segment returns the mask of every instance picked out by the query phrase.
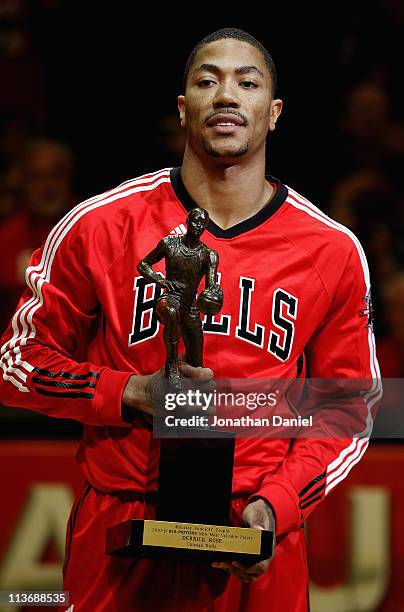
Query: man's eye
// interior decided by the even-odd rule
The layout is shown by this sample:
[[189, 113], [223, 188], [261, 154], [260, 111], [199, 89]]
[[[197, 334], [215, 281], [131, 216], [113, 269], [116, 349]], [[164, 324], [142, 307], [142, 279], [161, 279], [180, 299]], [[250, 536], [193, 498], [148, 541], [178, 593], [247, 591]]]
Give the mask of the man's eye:
[[245, 88], [256, 88], [258, 87], [256, 83], [252, 81], [246, 80], [239, 83]]
[[198, 86], [203, 88], [206, 87], [210, 86], [210, 85], [215, 83], [216, 82], [212, 79], [203, 79], [198, 82]]

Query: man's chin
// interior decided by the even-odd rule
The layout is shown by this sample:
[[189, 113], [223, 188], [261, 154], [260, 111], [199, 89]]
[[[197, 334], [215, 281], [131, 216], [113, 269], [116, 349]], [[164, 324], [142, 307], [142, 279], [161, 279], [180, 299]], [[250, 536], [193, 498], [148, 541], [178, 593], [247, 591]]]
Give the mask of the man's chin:
[[208, 155], [217, 159], [224, 159], [222, 160], [238, 158], [244, 156], [248, 151], [248, 143], [244, 144], [239, 147], [228, 147], [215, 146], [210, 143], [204, 142], [204, 150]]

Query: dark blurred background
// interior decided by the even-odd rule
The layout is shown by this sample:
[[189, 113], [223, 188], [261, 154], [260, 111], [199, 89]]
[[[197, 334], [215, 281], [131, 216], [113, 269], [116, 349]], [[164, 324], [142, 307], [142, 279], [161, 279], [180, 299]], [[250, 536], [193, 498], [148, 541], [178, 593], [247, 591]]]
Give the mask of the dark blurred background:
[[[258, 8], [203, 4], [173, 5], [168, 9], [141, 7], [129, 2], [91, 2], [0, 0], [0, 242], [2, 253], [0, 268], [0, 326], [4, 332], [24, 286], [23, 273], [31, 251], [40, 245], [55, 222], [77, 202], [137, 175], [180, 163], [184, 139], [176, 113], [176, 96], [182, 92], [182, 71], [190, 50], [203, 36], [223, 26], [241, 27], [257, 37], [272, 53], [279, 72], [278, 96], [284, 98], [284, 112], [269, 143], [268, 170], [312, 200], [315, 204], [358, 234], [367, 254], [372, 275], [375, 325], [383, 377], [404, 377], [404, 190], [401, 178], [404, 168], [404, 89], [401, 84], [404, 37], [404, 3], [399, 0], [327, 4], [323, 9], [292, 6]], [[80, 432], [78, 424], [59, 422], [13, 409], [0, 411], [2, 436], [37, 434], [75, 437]]]

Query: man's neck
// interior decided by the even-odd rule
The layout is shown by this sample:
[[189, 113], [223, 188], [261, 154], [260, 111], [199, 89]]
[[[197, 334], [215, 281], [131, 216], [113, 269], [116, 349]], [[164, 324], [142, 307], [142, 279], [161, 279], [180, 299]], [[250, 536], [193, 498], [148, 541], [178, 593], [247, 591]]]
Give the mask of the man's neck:
[[198, 205], [208, 211], [210, 217], [214, 223], [223, 229], [227, 229], [251, 217], [264, 207], [273, 195], [274, 188], [265, 178], [265, 157], [244, 162], [237, 161], [234, 165], [225, 166], [220, 164], [215, 160], [205, 163], [187, 148], [185, 152], [182, 168], [182, 179], [187, 190]]

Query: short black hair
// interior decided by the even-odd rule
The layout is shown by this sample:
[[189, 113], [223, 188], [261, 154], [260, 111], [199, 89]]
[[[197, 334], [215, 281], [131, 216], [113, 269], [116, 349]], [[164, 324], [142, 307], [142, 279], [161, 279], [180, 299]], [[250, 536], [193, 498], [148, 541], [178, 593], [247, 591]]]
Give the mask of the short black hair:
[[195, 60], [196, 55], [200, 49], [209, 43], [224, 39], [235, 39], [240, 41], [249, 43], [260, 51], [263, 56], [266, 65], [271, 75], [272, 85], [272, 94], [274, 97], [277, 86], [277, 74], [275, 64], [270, 54], [263, 44], [250, 34], [238, 28], [222, 28], [204, 37], [192, 50], [187, 60], [184, 71], [183, 80], [183, 87], [185, 92], [188, 77], [190, 69]]

